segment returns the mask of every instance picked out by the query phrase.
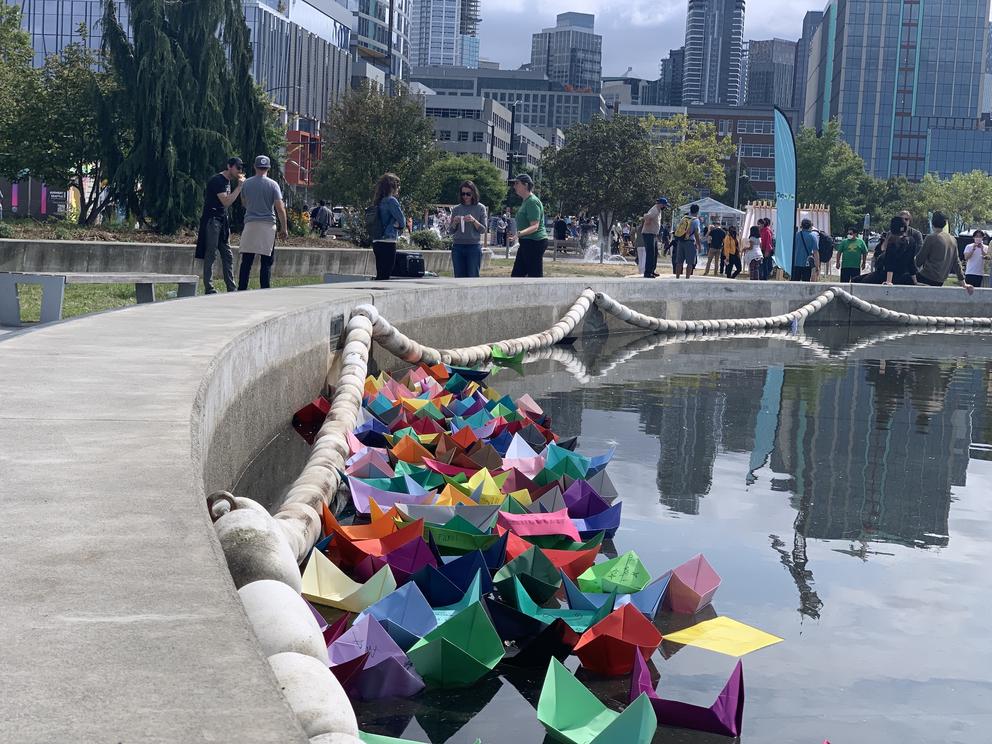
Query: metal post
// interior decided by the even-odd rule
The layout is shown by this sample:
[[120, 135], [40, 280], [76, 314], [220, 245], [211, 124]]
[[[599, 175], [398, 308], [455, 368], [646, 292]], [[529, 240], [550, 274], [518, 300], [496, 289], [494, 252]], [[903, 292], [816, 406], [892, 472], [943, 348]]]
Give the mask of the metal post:
[[739, 197], [741, 174], [741, 143], [739, 142], [737, 146], [737, 163], [734, 200], [734, 208], [739, 210]]

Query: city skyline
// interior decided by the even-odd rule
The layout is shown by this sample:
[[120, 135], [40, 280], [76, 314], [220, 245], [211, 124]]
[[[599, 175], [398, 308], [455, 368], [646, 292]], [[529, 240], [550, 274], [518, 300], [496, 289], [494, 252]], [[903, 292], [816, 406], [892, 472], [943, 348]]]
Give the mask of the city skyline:
[[[480, 31], [482, 58], [500, 63], [504, 69], [514, 69], [530, 61], [531, 35], [545, 27], [554, 26], [556, 14], [570, 11], [596, 14], [596, 33], [603, 35], [603, 76], [621, 76], [632, 66], [631, 76], [656, 80], [660, 61], [672, 49], [684, 45], [687, 0], [633, 0], [620, 6], [600, 0], [552, 0], [541, 5], [539, 12], [521, 0], [485, 0], [482, 4]], [[784, 7], [773, 0], [750, 0], [747, 4], [744, 36], [746, 40], [778, 37], [796, 40], [801, 36], [803, 18], [809, 10], [822, 10], [826, 0], [808, 0]]]

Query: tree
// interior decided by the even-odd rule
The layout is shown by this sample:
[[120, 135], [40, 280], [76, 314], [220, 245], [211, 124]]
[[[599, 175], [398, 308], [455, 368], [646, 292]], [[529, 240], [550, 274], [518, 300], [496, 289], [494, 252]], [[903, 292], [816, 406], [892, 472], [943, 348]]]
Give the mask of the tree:
[[[110, 204], [109, 200], [100, 198], [104, 183], [104, 167], [102, 156], [100, 112], [106, 99], [112, 94], [114, 83], [111, 75], [98, 69], [98, 57], [85, 45], [85, 29], [80, 29], [84, 41], [66, 46], [60, 54], [49, 57], [40, 73], [26, 85], [24, 97], [15, 112], [16, 117], [12, 125], [12, 136], [18, 142], [17, 161], [35, 177], [52, 186], [76, 189], [80, 197], [79, 224], [91, 224]], [[37, 126], [42, 120], [46, 126]]]
[[946, 180], [932, 174], [927, 174], [919, 185], [922, 201], [926, 206], [928, 212], [941, 211], [947, 216], [949, 227], [954, 233], [958, 233], [972, 225], [986, 222], [992, 211], [992, 178], [981, 170], [975, 170], [969, 173], [956, 173]]
[[721, 194], [727, 190], [726, 167], [737, 151], [730, 137], [718, 138], [715, 124], [693, 121], [683, 114], [668, 119], [659, 121], [648, 120], [648, 125], [665, 136], [657, 148], [662, 177], [660, 190], [675, 206], [700, 198], [702, 192]]
[[437, 190], [433, 201], [446, 204], [460, 204], [459, 187], [464, 180], [472, 180], [479, 190], [481, 203], [485, 204], [490, 212], [500, 208], [504, 198], [506, 183], [501, 171], [486, 159], [472, 155], [448, 155], [438, 160], [433, 166], [428, 180], [437, 184]]
[[401, 180], [401, 200], [409, 210], [419, 211], [433, 200], [437, 192], [434, 165], [441, 155], [434, 144], [433, 124], [425, 117], [421, 100], [408, 95], [388, 96], [366, 83], [361, 88], [347, 92], [329, 111], [324, 129], [323, 156], [316, 170], [316, 196], [350, 206], [361, 206], [369, 203], [375, 183], [384, 172], [394, 172]]
[[[232, 154], [239, 154], [248, 162], [263, 151], [278, 165], [278, 144], [268, 139], [268, 105], [249, 76], [251, 57], [249, 34], [239, 0], [126, 0], [133, 40], [129, 40], [117, 18], [113, 0], [105, 0], [103, 43], [111, 68], [122, 92], [116, 120], [103, 139], [107, 162], [113, 164], [111, 186], [115, 196], [125, 200], [142, 219], [151, 221], [157, 231], [169, 233], [197, 221], [202, 203], [204, 182]], [[134, 133], [126, 151], [115, 145], [119, 130]]]
[[864, 214], [857, 202], [867, 176], [863, 159], [842, 139], [839, 123], [832, 119], [820, 135], [810, 128], [802, 128], [796, 138], [798, 180], [797, 185], [797, 203], [823, 203], [831, 208], [831, 229], [836, 234], [842, 233], [848, 225], [861, 223]]
[[564, 148], [546, 154], [541, 167], [566, 210], [577, 213], [585, 211], [599, 216], [601, 246], [606, 244], [606, 235], [616, 214], [625, 218], [644, 213], [660, 191], [661, 167], [647, 129], [637, 118], [617, 116], [610, 119], [596, 117], [591, 122], [570, 127]]
[[28, 34], [21, 30], [21, 9], [16, 5], [0, 4], [0, 173], [15, 180], [18, 172], [24, 167], [19, 163], [19, 138], [13, 135], [21, 104], [28, 99], [27, 89], [38, 76], [31, 66], [33, 52]]

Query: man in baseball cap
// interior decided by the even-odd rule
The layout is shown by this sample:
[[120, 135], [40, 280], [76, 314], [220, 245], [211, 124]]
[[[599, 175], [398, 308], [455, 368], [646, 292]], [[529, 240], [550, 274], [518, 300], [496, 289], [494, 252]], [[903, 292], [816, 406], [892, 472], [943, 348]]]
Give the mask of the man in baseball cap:
[[662, 229], [663, 215], [664, 211], [669, 205], [667, 198], [663, 197], [658, 197], [655, 204], [643, 217], [641, 229], [641, 235], [643, 243], [643, 248], [638, 255], [638, 264], [645, 278], [658, 278], [657, 272], [656, 274], [658, 249], [657, 242]]
[[258, 155], [254, 161], [255, 175], [246, 181], [242, 189], [242, 200], [245, 207], [245, 222], [239, 249], [241, 260], [237, 287], [239, 291], [247, 290], [255, 254], [260, 255], [260, 286], [264, 289], [270, 286], [276, 236], [277, 216], [280, 228], [279, 237], [288, 238], [288, 226], [287, 215], [279, 183], [267, 176], [272, 162], [267, 155]]

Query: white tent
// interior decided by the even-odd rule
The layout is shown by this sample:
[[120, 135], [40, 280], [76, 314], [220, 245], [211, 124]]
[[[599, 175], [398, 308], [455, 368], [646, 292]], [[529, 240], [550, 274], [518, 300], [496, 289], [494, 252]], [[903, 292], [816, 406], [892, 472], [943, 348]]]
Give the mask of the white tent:
[[[796, 212], [796, 223], [797, 231], [803, 219], [810, 219], [815, 230], [830, 235], [830, 207], [823, 205], [798, 205]], [[749, 204], [743, 226], [743, 234], [748, 235], [751, 226], [755, 225], [759, 219], [770, 218], [774, 227], [776, 223], [777, 210], [773, 202], [760, 201]]]
[[721, 222], [729, 222], [735, 224], [740, 225], [746, 213], [736, 209], [709, 197], [706, 197], [679, 207], [679, 211], [684, 214], [689, 212], [691, 206], [698, 205], [700, 217], [704, 222], [710, 222], [713, 217], [718, 217]]

